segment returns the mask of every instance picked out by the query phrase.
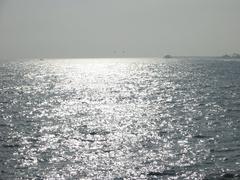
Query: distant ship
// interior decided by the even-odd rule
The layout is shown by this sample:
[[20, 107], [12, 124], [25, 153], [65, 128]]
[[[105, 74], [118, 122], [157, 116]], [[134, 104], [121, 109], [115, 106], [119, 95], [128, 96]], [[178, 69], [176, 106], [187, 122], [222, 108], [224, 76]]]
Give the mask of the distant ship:
[[164, 58], [168, 59], [173, 58], [171, 55], [165, 55]]

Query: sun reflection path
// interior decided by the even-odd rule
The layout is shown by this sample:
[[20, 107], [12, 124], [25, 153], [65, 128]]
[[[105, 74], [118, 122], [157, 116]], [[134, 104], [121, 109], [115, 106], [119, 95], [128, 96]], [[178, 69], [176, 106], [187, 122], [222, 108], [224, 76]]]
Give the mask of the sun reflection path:
[[[66, 171], [75, 172], [75, 174], [82, 173], [92, 177], [102, 175], [102, 178], [107, 176], [107, 172], [114, 176], [131, 176], [139, 177], [144, 176], [150, 171], [163, 171], [166, 167], [165, 163], [171, 166], [170, 162], [174, 162], [174, 158], [179, 160], [175, 162], [182, 165], [185, 161], [194, 163], [194, 159], [189, 161], [183, 156], [179, 159], [175, 157], [173, 140], [168, 137], [159, 136], [158, 128], [162, 128], [166, 131], [174, 130], [172, 122], [162, 121], [159, 126], [158, 122], [162, 119], [156, 119], [155, 114], [160, 110], [153, 98], [155, 92], [151, 91], [158, 91], [159, 82], [151, 78], [153, 75], [158, 76], [162, 75], [149, 71], [144, 65], [132, 64], [98, 63], [85, 63], [67, 66], [64, 64], [58, 64], [56, 71], [60, 74], [60, 81], [54, 85], [54, 92], [59, 92], [59, 94], [65, 96], [59, 99], [59, 105], [52, 108], [52, 113], [54, 118], [51, 123], [47, 122], [43, 123], [40, 132], [45, 135], [40, 140], [43, 148], [39, 151], [45, 152], [49, 149], [54, 152], [49, 158], [49, 162], [57, 167], [57, 163]], [[179, 144], [178, 149], [189, 150], [186, 140]], [[52, 176], [58, 172], [49, 169], [48, 176]], [[70, 171], [68, 162], [72, 162]], [[142, 68], [141, 75], [138, 71]], [[165, 112], [165, 117], [169, 114]], [[82, 171], [78, 170], [83, 167]], [[65, 167], [63, 162], [66, 162]], [[172, 163], [172, 166], [177, 165]]]

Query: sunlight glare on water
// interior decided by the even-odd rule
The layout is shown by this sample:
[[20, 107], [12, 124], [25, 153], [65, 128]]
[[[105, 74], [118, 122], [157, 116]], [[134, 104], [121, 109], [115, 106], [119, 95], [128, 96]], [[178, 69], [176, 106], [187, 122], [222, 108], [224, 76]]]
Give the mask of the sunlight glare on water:
[[1, 64], [0, 71], [2, 76], [0, 101], [1, 119], [0, 123], [1, 137], [0, 141], [1, 145], [1, 177], [16, 178], [47, 178], [64, 179], [69, 178], [112, 179], [116, 178], [149, 179], [153, 178], [178, 179], [186, 178], [190, 179], [201, 178], [213, 172], [218, 173], [229, 169], [234, 171], [239, 169], [239, 136], [239, 87], [240, 83], [239, 74], [239, 62], [216, 62], [212, 60], [200, 62], [195, 60], [153, 60], [145, 59], [140, 61], [132, 60], [95, 59], [89, 60], [61, 60], [27, 61], [11, 64]]

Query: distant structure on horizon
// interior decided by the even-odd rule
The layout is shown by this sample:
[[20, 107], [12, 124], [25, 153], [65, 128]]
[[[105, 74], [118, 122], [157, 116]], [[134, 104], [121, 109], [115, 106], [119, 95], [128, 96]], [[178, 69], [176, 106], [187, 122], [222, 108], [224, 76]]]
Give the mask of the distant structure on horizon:
[[232, 55], [228, 55], [228, 54], [221, 56], [221, 58], [234, 59], [240, 59], [240, 54], [234, 53]]

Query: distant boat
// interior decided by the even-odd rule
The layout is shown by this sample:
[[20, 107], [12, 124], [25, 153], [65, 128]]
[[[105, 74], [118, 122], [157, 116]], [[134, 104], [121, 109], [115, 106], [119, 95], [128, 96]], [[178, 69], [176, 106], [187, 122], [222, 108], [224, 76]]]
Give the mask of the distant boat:
[[230, 56], [226, 54], [227, 55], [220, 56], [223, 58], [231, 58], [231, 56]]
[[164, 58], [169, 59], [170, 58], [174, 58], [170, 55], [165, 55]]

